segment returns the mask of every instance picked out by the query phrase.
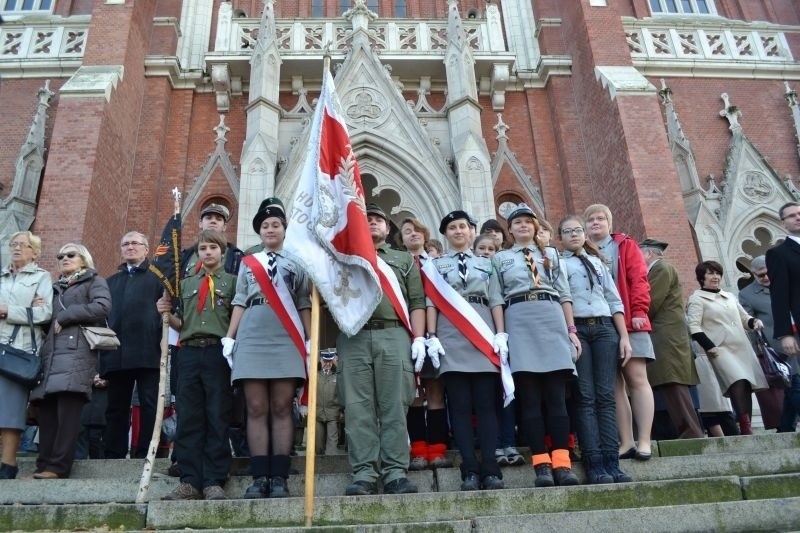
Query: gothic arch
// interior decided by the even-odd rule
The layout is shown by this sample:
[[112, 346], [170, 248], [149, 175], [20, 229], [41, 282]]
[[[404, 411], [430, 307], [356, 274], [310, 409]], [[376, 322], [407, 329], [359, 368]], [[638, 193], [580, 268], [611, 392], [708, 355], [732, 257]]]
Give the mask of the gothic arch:
[[[736, 223], [730, 226], [727, 233], [731, 237], [727, 242], [727, 249], [724, 256], [725, 262], [724, 266], [725, 270], [726, 285], [734, 288], [738, 279], [742, 274], [736, 267], [737, 260], [745, 258], [749, 261], [754, 257], [743, 248], [743, 244], [748, 241], [759, 243], [768, 247], [776, 244], [778, 239], [785, 233], [776, 216], [774, 210], [767, 206], [760, 206], [747, 217], [742, 218]], [[759, 228], [766, 230], [772, 241], [767, 243], [762, 242], [762, 236], [755, 234]]]

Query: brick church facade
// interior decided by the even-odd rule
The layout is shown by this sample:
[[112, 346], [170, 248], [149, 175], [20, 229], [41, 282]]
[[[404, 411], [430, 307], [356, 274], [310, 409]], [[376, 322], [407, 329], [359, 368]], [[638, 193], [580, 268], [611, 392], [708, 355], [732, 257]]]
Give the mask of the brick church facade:
[[102, 274], [111, 274], [119, 260], [119, 237], [134, 228], [156, 240], [173, 207], [171, 189], [183, 191], [184, 245], [195, 236], [199, 211], [210, 202], [224, 203], [233, 211], [228, 238], [244, 248], [257, 242], [249, 223], [261, 199], [275, 194], [290, 203], [305, 148], [306, 127], [318, 93], [325, 52], [330, 53], [337, 86], [369, 199], [382, 205], [396, 223], [411, 214], [435, 229], [442, 214], [463, 207], [481, 219], [501, 218], [510, 204], [524, 201], [552, 223], [597, 201], [612, 207], [615, 230], [670, 242], [669, 257], [680, 269], [686, 289], [694, 289], [693, 268], [699, 258], [719, 260], [726, 268], [725, 286], [734, 289], [749, 261], [782, 238], [776, 207], [800, 197], [800, 99], [800, 4], [791, 0], [1, 0], [0, 84], [0, 242], [19, 229], [31, 229], [44, 239], [43, 266], [53, 270], [57, 248], [68, 240], [86, 243]]

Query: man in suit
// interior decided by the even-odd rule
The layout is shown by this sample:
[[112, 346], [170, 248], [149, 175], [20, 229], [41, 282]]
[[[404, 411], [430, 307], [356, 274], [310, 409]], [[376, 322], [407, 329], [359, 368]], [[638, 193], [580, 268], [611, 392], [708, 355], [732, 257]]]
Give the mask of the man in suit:
[[767, 267], [771, 281], [770, 295], [774, 325], [774, 337], [780, 341], [781, 351], [789, 356], [793, 374], [791, 388], [785, 392], [783, 413], [779, 431], [795, 431], [800, 404], [800, 366], [798, 359], [800, 348], [798, 341], [796, 325], [800, 323], [800, 203], [789, 202], [780, 207], [778, 214], [787, 233], [787, 237], [782, 244], [767, 251], [766, 256]]
[[654, 239], [646, 239], [639, 244], [648, 267], [648, 278], [651, 302], [648, 314], [652, 327], [651, 337], [656, 357], [655, 361], [647, 365], [648, 379], [654, 391], [660, 394], [666, 406], [670, 418], [680, 438], [702, 438], [704, 434], [691, 398], [689, 387], [699, 383], [684, 315], [682, 288], [677, 270], [663, 258], [668, 244]]

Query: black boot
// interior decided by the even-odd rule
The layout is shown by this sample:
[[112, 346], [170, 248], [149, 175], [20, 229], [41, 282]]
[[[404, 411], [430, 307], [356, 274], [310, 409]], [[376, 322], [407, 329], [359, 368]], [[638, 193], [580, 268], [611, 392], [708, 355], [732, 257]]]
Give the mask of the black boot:
[[602, 455], [597, 454], [593, 454], [591, 455], [584, 455], [583, 460], [587, 481], [590, 484], [604, 484], [613, 483], [614, 479], [604, 468]]
[[550, 487], [554, 486], [554, 481], [552, 468], [551, 463], [542, 463], [534, 467], [536, 474], [535, 487]]
[[288, 485], [287, 481], [289, 472], [290, 460], [290, 456], [286, 455], [274, 455], [269, 458], [270, 469], [269, 486], [269, 498], [281, 498], [289, 496]]
[[18, 473], [18, 467], [16, 466], [9, 465], [5, 463], [0, 463], [0, 479], [15, 479]]
[[603, 461], [603, 466], [605, 470], [613, 479], [615, 483], [631, 482], [632, 478], [627, 474], [620, 470], [619, 465], [619, 458], [617, 452], [609, 452], [602, 455]]

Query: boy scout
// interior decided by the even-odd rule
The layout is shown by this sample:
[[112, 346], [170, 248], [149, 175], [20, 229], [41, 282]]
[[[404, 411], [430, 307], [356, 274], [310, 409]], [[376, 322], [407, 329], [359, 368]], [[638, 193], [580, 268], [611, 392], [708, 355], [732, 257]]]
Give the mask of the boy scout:
[[366, 209], [371, 234], [378, 256], [390, 266], [396, 277], [408, 307], [414, 338], [413, 346], [401, 319], [385, 294], [369, 320], [357, 334], [349, 338], [341, 333], [337, 340], [337, 351], [339, 355], [339, 393], [345, 409], [345, 430], [348, 446], [348, 457], [353, 473], [353, 483], [346, 488], [345, 495], [377, 494], [376, 478], [382, 477], [384, 493], [393, 494], [418, 492], [418, 488], [407, 480], [406, 475], [409, 463], [409, 450], [406, 420], [406, 412], [414, 397], [414, 375], [410, 353], [424, 357], [425, 300], [420, 274], [411, 254], [391, 249], [385, 241], [388, 234], [388, 217], [377, 205], [369, 204]]
[[[205, 230], [198, 236], [196, 251], [203, 268], [181, 281], [181, 301], [176, 313], [169, 316], [169, 325], [180, 332], [181, 356], [178, 360], [178, 383], [176, 405], [179, 417], [175, 446], [181, 472], [181, 484], [166, 496], [165, 500], [206, 499], [224, 499], [223, 485], [227, 479], [231, 461], [228, 432], [232, 403], [229, 366], [222, 354], [221, 338], [226, 335], [230, 320], [231, 301], [235, 293], [236, 277], [224, 271], [222, 260], [226, 247], [225, 237], [220, 232]], [[160, 313], [171, 311], [171, 299], [166, 295], [156, 303]]]

